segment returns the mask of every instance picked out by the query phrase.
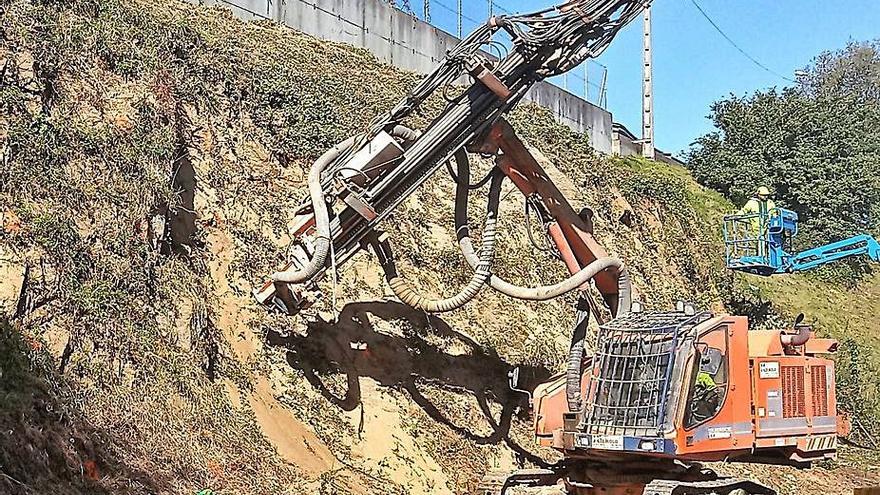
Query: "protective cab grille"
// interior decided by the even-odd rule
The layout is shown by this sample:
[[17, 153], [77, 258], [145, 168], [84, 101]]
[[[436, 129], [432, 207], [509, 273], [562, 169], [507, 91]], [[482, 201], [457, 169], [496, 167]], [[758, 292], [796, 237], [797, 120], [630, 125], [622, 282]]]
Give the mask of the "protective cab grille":
[[669, 313], [631, 313], [615, 319], [600, 328], [593, 370], [580, 429], [586, 433], [595, 434], [638, 435], [657, 435], [664, 423], [671, 379], [673, 375], [676, 352], [685, 339], [688, 345], [693, 345], [694, 326], [712, 317], [707, 313], [695, 315], [673, 312]]

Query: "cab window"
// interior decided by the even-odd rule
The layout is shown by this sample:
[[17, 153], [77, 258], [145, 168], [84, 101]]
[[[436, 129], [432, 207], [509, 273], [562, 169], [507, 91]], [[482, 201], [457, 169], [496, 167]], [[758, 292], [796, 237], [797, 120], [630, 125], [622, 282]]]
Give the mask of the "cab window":
[[728, 355], [727, 326], [719, 326], [701, 335], [696, 342], [694, 369], [688, 393], [685, 427], [690, 429], [711, 419], [720, 411], [726, 397], [728, 389]]

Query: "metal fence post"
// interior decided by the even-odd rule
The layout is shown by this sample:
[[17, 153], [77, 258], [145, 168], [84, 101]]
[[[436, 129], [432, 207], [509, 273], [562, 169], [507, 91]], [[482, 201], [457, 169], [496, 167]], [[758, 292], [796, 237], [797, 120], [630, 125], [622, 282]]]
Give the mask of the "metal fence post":
[[584, 100], [589, 102], [589, 70], [588, 72], [589, 60], [583, 64], [584, 78]]

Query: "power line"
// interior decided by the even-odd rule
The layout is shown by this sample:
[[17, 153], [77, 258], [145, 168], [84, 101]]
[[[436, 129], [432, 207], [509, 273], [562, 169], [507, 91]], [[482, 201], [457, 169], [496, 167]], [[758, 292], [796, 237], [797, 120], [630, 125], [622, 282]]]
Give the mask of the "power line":
[[431, 0], [434, 4], [438, 5], [449, 12], [458, 15], [462, 18], [467, 20], [477, 25], [483, 24], [485, 21], [479, 21], [470, 17], [447, 5], [443, 3], [438, 0]]
[[690, 0], [691, 2], [702, 15], [714, 28], [720, 34], [737, 50], [748, 59], [760, 68], [773, 75], [792, 83], [799, 84], [797, 81], [779, 73], [771, 69], [759, 61], [743, 49], [720, 28], [695, 0]]
[[493, 1], [492, 4], [493, 6], [506, 14], [511, 15], [514, 13], [505, 8], [497, 3]]

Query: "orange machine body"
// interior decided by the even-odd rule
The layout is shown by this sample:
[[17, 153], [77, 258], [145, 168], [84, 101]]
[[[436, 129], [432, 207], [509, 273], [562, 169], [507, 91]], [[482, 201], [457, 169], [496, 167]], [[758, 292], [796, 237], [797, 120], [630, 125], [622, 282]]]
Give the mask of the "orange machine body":
[[[749, 331], [747, 318], [734, 316], [714, 316], [699, 324], [695, 331], [696, 339], [686, 345], [693, 347], [676, 353], [672, 374], [680, 373], [681, 380], [670, 380], [671, 387], [668, 393], [668, 420], [656, 436], [630, 435], [623, 429], [608, 428], [599, 434], [589, 435], [567, 425], [566, 416], [571, 417], [566, 400], [564, 375], [538, 387], [534, 395], [536, 436], [540, 444], [558, 449], [573, 457], [606, 457], [617, 454], [625, 459], [634, 454], [699, 461], [735, 460], [798, 465], [835, 457], [838, 434], [846, 434], [847, 422], [837, 411], [833, 361], [821, 355], [835, 351], [836, 342], [825, 339], [812, 339], [799, 346], [782, 346], [780, 331]], [[695, 418], [693, 403], [701, 368], [697, 361], [701, 348], [719, 350], [724, 360], [712, 378], [719, 392], [716, 408], [701, 416]], [[582, 379], [582, 395], [587, 398], [597, 376], [596, 368], [588, 361]]]

